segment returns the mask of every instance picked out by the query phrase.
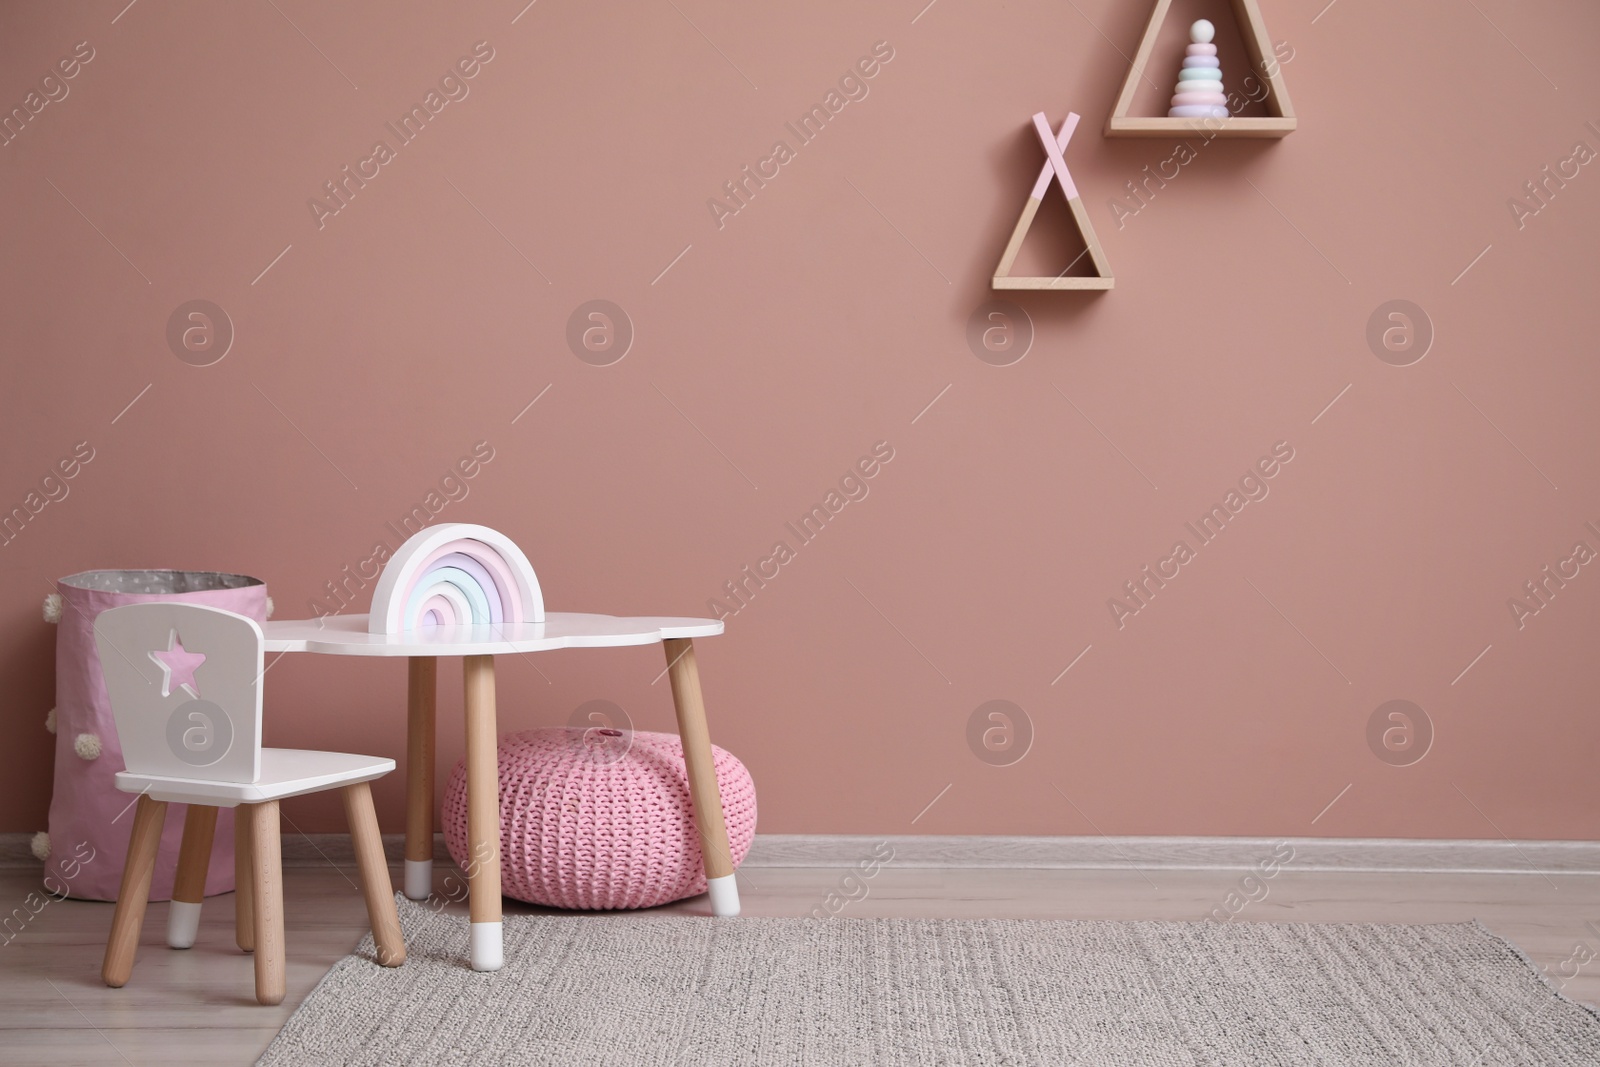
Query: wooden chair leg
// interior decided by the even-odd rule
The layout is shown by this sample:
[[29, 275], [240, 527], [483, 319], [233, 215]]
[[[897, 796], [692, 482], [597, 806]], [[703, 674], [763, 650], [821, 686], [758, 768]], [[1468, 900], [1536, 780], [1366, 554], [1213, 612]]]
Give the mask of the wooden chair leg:
[[436, 725], [437, 659], [430, 657], [411, 657], [409, 661], [407, 755], [407, 811], [404, 892], [412, 900], [426, 900], [431, 896], [434, 816], [435, 735]]
[[465, 700], [469, 854], [467, 876], [469, 886], [470, 952], [472, 969], [479, 971], [498, 971], [503, 964], [500, 831], [494, 661], [490, 655], [463, 657]]
[[251, 829], [248, 807], [242, 805], [235, 808], [234, 833], [235, 855], [235, 911], [236, 943], [241, 950], [248, 953], [253, 951], [255, 947]]
[[215, 807], [190, 804], [187, 810], [173, 893], [168, 915], [167, 942], [170, 948], [185, 949], [192, 947], [197, 936], [218, 811]]
[[285, 997], [285, 944], [282, 893], [279, 806], [275, 800], [243, 807], [251, 824], [250, 831], [254, 923], [256, 997], [262, 1005], [280, 1004]]
[[344, 787], [342, 791], [345, 809], [363, 886], [365, 900], [374, 937], [378, 961], [382, 966], [397, 967], [405, 962], [406, 952], [398, 918], [395, 900], [372, 797], [368, 783], [363, 782]]
[[158, 849], [168, 805], [143, 794], [138, 797], [128, 851], [102, 968], [102, 976], [108, 986], [121, 987], [128, 981], [135, 959]]
[[739, 913], [740, 905], [711, 745], [694, 649], [690, 639], [666, 639], [664, 644], [694, 814], [700, 839], [713, 913], [719, 916], [733, 916]]

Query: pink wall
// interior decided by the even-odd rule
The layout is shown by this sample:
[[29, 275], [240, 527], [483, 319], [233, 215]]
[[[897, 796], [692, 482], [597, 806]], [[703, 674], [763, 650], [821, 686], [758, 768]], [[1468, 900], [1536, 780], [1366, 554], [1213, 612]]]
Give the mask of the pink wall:
[[[360, 5], [9, 5], [0, 20], [0, 104], [16, 105], [81, 40], [94, 54], [0, 153], [7, 336], [0, 505], [15, 505], [84, 440], [95, 458], [0, 551], [0, 669], [9, 742], [0, 747], [0, 820], [8, 831], [42, 827], [49, 789], [52, 632], [37, 611], [53, 577], [90, 567], [171, 566], [240, 570], [267, 578], [281, 617], [302, 614], [346, 564], [354, 566], [481, 441], [494, 455], [439, 514], [508, 531], [536, 563], [552, 610], [695, 614], [782, 538], [798, 551], [701, 652], [715, 738], [750, 764], [768, 832], [1594, 837], [1600, 570], [1587, 565], [1520, 627], [1507, 601], [1581, 542], [1600, 551], [1595, 272], [1600, 173], [1570, 158], [1600, 147], [1599, 8], [1585, 3], [1264, 4], [1303, 127], [1284, 141], [1207, 143], [1136, 211], [1124, 185], [1173, 157], [1176, 139], [1106, 141], [1099, 132], [1148, 12], [1143, 3], [898, 4], [538, 4]], [[1024, 360], [1001, 368], [976, 359], [965, 335], [1041, 156], [1027, 120], [1034, 110], [1085, 117], [1066, 155], [1118, 277], [1114, 292], [1021, 294], [1036, 336]], [[400, 665], [293, 657], [270, 671], [268, 743], [403, 754]], [[502, 726], [561, 724], [586, 699], [614, 700], [644, 729], [672, 722], [659, 649], [503, 659]], [[624, 307], [637, 335], [620, 363], [593, 367], [568, 350], [567, 319], [592, 298]], [[221, 305], [237, 334], [220, 363], [191, 367], [168, 349], [167, 318], [194, 298]], [[1368, 348], [1368, 317], [1395, 298], [1421, 305], [1437, 337], [1420, 363], [1392, 367]], [[1419, 704], [1436, 735], [1421, 761], [1393, 767], [1368, 746], [1368, 719], [1393, 698]], [[996, 698], [1024, 708], [1035, 736], [1023, 760], [995, 767], [969, 748], [969, 718]], [[810, 545], [785, 530], [880, 442], [894, 455]], [[1185, 530], [1281, 441], [1293, 453], [1211, 544]], [[487, 59], [408, 145], [386, 130], [479, 42]], [[876, 45], [884, 60], [811, 144], [786, 130]], [[794, 156], [720, 227], [707, 201], [782, 138]], [[1195, 556], [1120, 628], [1107, 601], [1184, 539]], [[395, 153], [337, 214], [317, 220], [307, 201], [385, 140]], [[447, 667], [441, 721], [445, 766], [461, 753], [459, 668]], [[1536, 214], [1507, 206], [1546, 165], [1570, 175]], [[1060, 269], [1050, 205], [1024, 263]], [[287, 807], [303, 830], [343, 825], [331, 801]], [[401, 780], [379, 787], [386, 827], [399, 828]]]

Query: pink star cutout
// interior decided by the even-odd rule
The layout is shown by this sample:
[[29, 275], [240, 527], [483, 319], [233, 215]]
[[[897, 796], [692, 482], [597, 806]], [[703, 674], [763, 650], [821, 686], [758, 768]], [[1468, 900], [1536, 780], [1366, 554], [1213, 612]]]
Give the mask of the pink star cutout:
[[204, 654], [186, 651], [177, 633], [174, 629], [169, 638], [169, 647], [167, 651], [151, 651], [148, 656], [163, 669], [162, 696], [170, 695], [174, 687], [182, 687], [195, 697], [200, 696], [194, 675], [196, 670], [207, 658]]

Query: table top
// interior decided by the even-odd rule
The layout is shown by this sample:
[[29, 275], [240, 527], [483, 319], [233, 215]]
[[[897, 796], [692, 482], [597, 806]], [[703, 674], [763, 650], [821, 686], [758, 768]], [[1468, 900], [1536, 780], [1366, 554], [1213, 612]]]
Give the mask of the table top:
[[652, 644], [672, 639], [714, 636], [724, 632], [724, 624], [716, 619], [676, 617], [624, 617], [576, 613], [547, 613], [543, 623], [437, 627], [397, 634], [369, 634], [367, 615], [337, 615], [318, 619], [269, 621], [262, 625], [266, 653], [296, 652], [373, 657], [449, 657], [533, 652], [576, 647], [618, 647]]

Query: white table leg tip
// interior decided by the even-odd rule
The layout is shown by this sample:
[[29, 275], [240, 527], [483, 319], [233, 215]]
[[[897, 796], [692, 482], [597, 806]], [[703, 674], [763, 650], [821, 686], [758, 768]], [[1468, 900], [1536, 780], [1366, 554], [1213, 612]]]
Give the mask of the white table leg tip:
[[712, 913], [719, 917], [732, 917], [740, 914], [740, 901], [735, 875], [730, 875], [708, 879], [708, 888]]
[[404, 867], [404, 892], [407, 898], [417, 901], [427, 900], [431, 896], [432, 886], [432, 860], [414, 860], [406, 859]]
[[167, 934], [167, 942], [170, 947], [176, 949], [189, 949], [196, 942], [202, 908], [201, 902], [170, 901]]
[[500, 921], [470, 923], [470, 953], [472, 970], [482, 972], [497, 971], [503, 967], [503, 927]]

